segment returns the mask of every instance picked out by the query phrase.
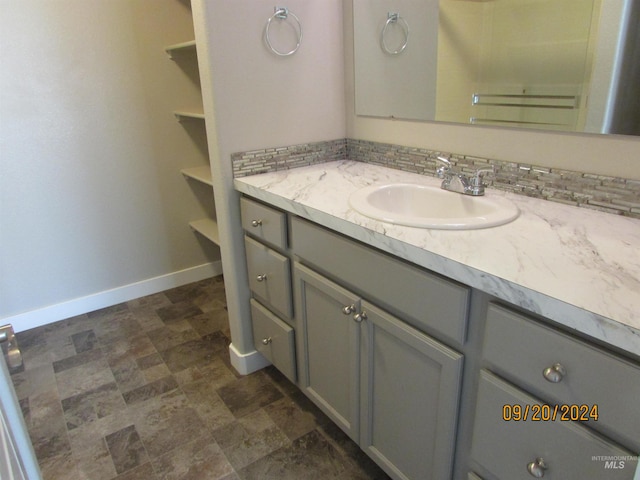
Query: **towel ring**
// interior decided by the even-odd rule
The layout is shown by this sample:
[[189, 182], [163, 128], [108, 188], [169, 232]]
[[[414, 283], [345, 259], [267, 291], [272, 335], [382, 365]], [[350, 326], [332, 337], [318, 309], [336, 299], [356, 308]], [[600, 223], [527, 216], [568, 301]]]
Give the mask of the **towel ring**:
[[[279, 56], [288, 56], [294, 54], [299, 49], [302, 39], [302, 27], [299, 18], [285, 7], [274, 7], [274, 13], [267, 21], [265, 32], [265, 40], [268, 46], [273, 53]], [[288, 52], [280, 52], [273, 47], [269, 36], [269, 30], [272, 20], [276, 19], [285, 20], [291, 15], [297, 23], [298, 37], [296, 45], [294, 49]]]
[[[409, 38], [410, 33], [410, 29], [408, 24], [405, 19], [400, 16], [399, 13], [394, 13], [388, 12], [388, 18], [382, 30], [380, 40], [381, 38], [381, 44], [383, 51], [391, 55], [397, 55], [403, 52], [407, 46]], [[388, 47], [385, 40], [385, 36], [388, 28], [390, 24], [396, 24], [396, 23], [400, 25], [404, 31], [405, 37], [405, 41], [400, 47], [400, 48], [392, 52]]]

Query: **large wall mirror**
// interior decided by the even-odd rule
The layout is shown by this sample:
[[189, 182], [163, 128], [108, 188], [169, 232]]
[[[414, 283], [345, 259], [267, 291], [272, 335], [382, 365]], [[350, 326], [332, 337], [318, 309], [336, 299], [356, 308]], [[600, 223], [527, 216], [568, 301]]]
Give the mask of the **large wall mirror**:
[[640, 2], [636, 0], [353, 0], [356, 115], [367, 116], [595, 133], [614, 133], [640, 135]]

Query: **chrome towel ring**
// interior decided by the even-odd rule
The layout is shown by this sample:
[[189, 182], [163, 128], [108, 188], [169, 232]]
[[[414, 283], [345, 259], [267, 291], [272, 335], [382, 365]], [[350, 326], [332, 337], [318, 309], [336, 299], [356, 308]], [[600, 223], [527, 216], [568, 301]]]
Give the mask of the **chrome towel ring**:
[[[299, 49], [302, 39], [302, 27], [299, 18], [285, 7], [280, 7], [276, 6], [274, 9], [274, 13], [267, 21], [265, 32], [265, 40], [267, 45], [273, 53], [279, 56], [288, 56], [294, 54]], [[298, 39], [295, 48], [288, 52], [280, 52], [272, 46], [271, 40], [269, 35], [269, 31], [271, 23], [274, 19], [287, 20], [290, 15], [297, 22]]]
[[[397, 55], [403, 52], [407, 46], [409, 40], [410, 30], [409, 26], [405, 19], [403, 18], [397, 13], [388, 12], [388, 18], [381, 32], [381, 46], [383, 51], [391, 55]], [[391, 24], [399, 24], [402, 28], [404, 32], [405, 36], [405, 41], [397, 50], [393, 51], [389, 49], [386, 43], [385, 37], [387, 30]]]

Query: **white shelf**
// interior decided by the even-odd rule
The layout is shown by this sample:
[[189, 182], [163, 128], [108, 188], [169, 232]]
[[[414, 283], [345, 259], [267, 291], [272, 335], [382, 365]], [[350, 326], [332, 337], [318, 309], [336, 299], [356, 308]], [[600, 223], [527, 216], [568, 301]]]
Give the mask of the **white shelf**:
[[189, 226], [195, 231], [199, 233], [215, 244], [220, 246], [220, 241], [217, 222], [215, 220], [208, 218], [196, 220], [189, 223]]
[[189, 41], [171, 45], [166, 47], [165, 50], [168, 55], [172, 60], [174, 58], [174, 54], [192, 52], [196, 52], [196, 44], [195, 40]]
[[206, 184], [213, 187], [211, 169], [209, 165], [204, 166], [187, 168], [180, 171], [185, 176]]
[[182, 121], [184, 119], [199, 119], [204, 120], [205, 116], [203, 111], [192, 109], [194, 110], [186, 110], [174, 111], [174, 114], [178, 120], [178, 121]]

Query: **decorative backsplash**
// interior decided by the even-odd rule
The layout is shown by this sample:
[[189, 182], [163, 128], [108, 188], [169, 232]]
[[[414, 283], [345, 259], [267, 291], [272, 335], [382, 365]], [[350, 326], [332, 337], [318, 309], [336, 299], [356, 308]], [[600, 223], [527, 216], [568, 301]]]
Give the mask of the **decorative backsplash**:
[[234, 177], [239, 177], [300, 167], [335, 160], [343, 160], [347, 158], [347, 139], [340, 139], [331, 141], [319, 142], [283, 147], [271, 148], [235, 153], [231, 155]]
[[332, 141], [236, 153], [232, 155], [234, 176], [238, 177], [299, 167], [334, 160], [348, 159], [435, 177], [438, 155], [447, 156], [458, 171], [471, 173], [478, 169], [494, 165], [495, 174], [485, 176], [485, 181], [490, 187], [528, 196], [636, 218], [640, 218], [640, 181], [547, 167], [488, 159], [474, 156], [453, 154], [431, 150], [352, 139], [342, 139]]

